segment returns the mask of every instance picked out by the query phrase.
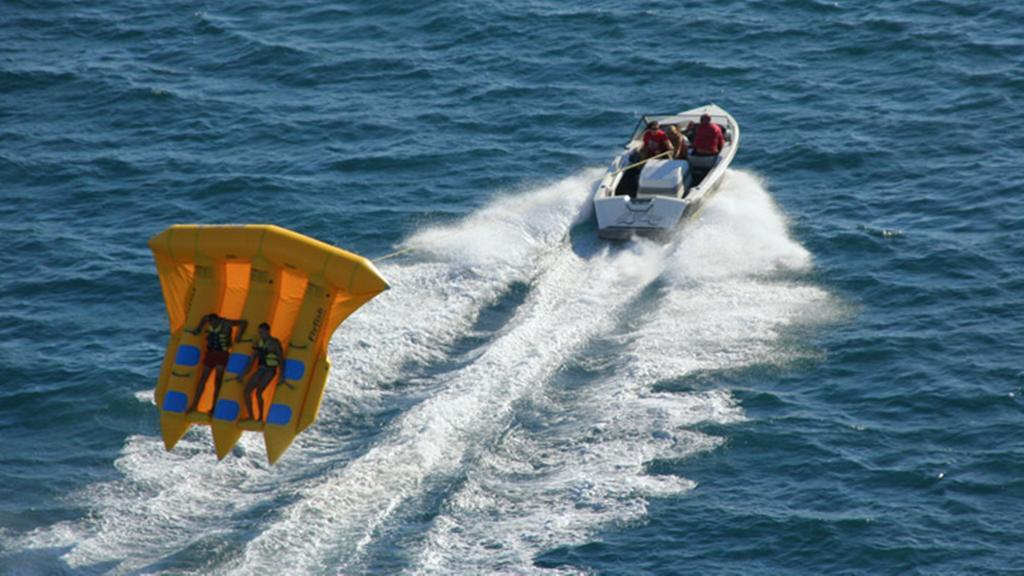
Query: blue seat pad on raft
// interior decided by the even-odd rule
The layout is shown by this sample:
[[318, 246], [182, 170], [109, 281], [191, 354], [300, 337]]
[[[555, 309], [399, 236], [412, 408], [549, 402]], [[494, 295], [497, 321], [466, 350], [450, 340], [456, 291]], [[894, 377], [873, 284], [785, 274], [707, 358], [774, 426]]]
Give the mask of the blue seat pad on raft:
[[292, 410], [289, 406], [281, 404], [273, 404], [270, 408], [266, 422], [270, 424], [282, 426], [288, 424], [292, 416]]
[[178, 349], [175, 358], [175, 364], [182, 366], [195, 366], [200, 362], [201, 352], [196, 346], [188, 345], [181, 345]]
[[214, 418], [219, 420], [230, 421], [234, 421], [238, 418], [240, 411], [240, 407], [237, 401], [222, 399], [217, 402], [214, 412]]
[[227, 373], [235, 375], [240, 375], [247, 367], [249, 356], [241, 353], [232, 353], [229, 358], [226, 368]]
[[301, 380], [305, 371], [305, 365], [303, 361], [290, 359], [285, 361], [284, 376], [285, 380]]
[[185, 393], [178, 391], [169, 391], [165, 393], [162, 409], [167, 412], [182, 413], [186, 411], [188, 403], [188, 398]]

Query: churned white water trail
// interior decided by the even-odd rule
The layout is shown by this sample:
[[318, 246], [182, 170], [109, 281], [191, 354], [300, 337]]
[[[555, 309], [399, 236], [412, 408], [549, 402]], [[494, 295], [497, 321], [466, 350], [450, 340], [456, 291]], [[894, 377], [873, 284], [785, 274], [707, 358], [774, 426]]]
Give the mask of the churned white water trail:
[[286, 572], [305, 573], [329, 564], [342, 572], [362, 571], [368, 548], [382, 535], [415, 513], [427, 493], [459, 477], [509, 424], [515, 403], [546, 383], [590, 338], [613, 327], [619, 310], [662, 272], [665, 247], [639, 243], [629, 250], [612, 250], [592, 239], [580, 251], [593, 254], [585, 258], [566, 245], [539, 263], [539, 272], [526, 299], [505, 328], [468, 366], [438, 377], [445, 383], [442, 390], [402, 415], [375, 447], [345, 467], [331, 472], [329, 478], [302, 494], [302, 498], [284, 512], [284, 520], [267, 527], [247, 548], [236, 573], [244, 573], [277, 561]]
[[[62, 549], [60, 558], [70, 570], [243, 574], [269, 569], [285, 574], [375, 572], [384, 556], [390, 573], [537, 573], [536, 556], [551, 548], [586, 543], [605, 527], [644, 518], [650, 497], [671, 497], [695, 486], [689, 478], [645, 473], [651, 460], [684, 458], [715, 448], [723, 440], [692, 429], [701, 422], [730, 423], [745, 417], [729, 390], [712, 388], [674, 392], [664, 385], [694, 373], [781, 362], [806, 353], [786, 343], [786, 327], [829, 319], [835, 307], [826, 291], [798, 279], [811, 265], [810, 254], [787, 234], [785, 220], [755, 176], [733, 171], [702, 217], [668, 245], [639, 242], [609, 247], [587, 235], [570, 245], [566, 232], [589, 207], [587, 199], [598, 172], [591, 171], [544, 188], [500, 198], [453, 225], [424, 230], [406, 242], [417, 249], [409, 257], [382, 263], [381, 270], [394, 286], [346, 321], [331, 343], [332, 374], [318, 424], [302, 435], [274, 469], [265, 464], [261, 437], [247, 434], [233, 456], [216, 464], [208, 430], [194, 428], [170, 454], [155, 435], [130, 436], [115, 464], [123, 477], [68, 496], [90, 511], [88, 519], [61, 522], [23, 537], [19, 549]], [[503, 324], [470, 354], [454, 354], [451, 347], [473, 330], [482, 310], [499, 302], [513, 285], [526, 286], [525, 295]], [[584, 376], [567, 377], [564, 369], [576, 367]], [[397, 415], [375, 420], [379, 414], [398, 409]]]
[[[425, 231], [407, 243], [429, 251], [408, 260], [387, 261], [379, 268], [393, 286], [342, 324], [330, 345], [333, 368], [318, 423], [300, 437], [275, 468], [266, 466], [261, 436], [245, 434], [232, 456], [217, 464], [208, 429], [193, 427], [172, 452], [166, 452], [158, 435], [131, 435], [115, 463], [123, 479], [95, 485], [68, 497], [89, 510], [88, 519], [62, 522], [26, 535], [18, 545], [19, 549], [65, 549], [59, 557], [72, 571], [102, 564], [111, 574], [160, 569], [165, 564], [181, 572], [223, 572], [251, 564], [249, 552], [236, 548], [264, 521], [289, 526], [307, 493], [331, 492], [332, 478], [316, 472], [352, 458], [353, 446], [369, 440], [347, 434], [346, 427], [386, 408], [402, 393], [384, 385], [444, 357], [446, 347], [469, 331], [482, 308], [494, 301], [513, 283], [528, 281], [537, 274], [539, 260], [561, 247], [564, 236], [586, 202], [597, 172], [589, 171], [533, 191], [501, 197], [454, 226]], [[335, 540], [330, 533], [317, 535], [313, 544]], [[152, 402], [149, 391], [137, 395], [143, 402]], [[297, 499], [301, 503], [280, 509], [279, 504]], [[279, 565], [270, 558], [261, 568]], [[232, 559], [244, 551], [241, 564]], [[181, 562], [192, 553], [197, 560]]]
[[737, 369], [765, 363], [782, 363], [807, 352], [790, 347], [782, 336], [789, 326], [825, 321], [835, 316], [834, 301], [823, 289], [785, 278], [810, 269], [810, 254], [788, 235], [784, 219], [759, 181], [748, 173], [732, 172], [720, 193], [697, 222], [684, 232], [666, 256], [659, 289], [647, 302], [638, 302], [635, 311], [616, 311], [624, 321], [619, 329], [588, 348], [577, 364], [600, 374], [576, 381], [566, 378], [534, 397], [529, 413], [466, 473], [466, 480], [442, 505], [407, 572], [414, 574], [486, 573], [491, 574], [579, 573], [572, 567], [541, 570], [533, 560], [548, 549], [587, 543], [599, 529], [644, 518], [649, 498], [671, 496], [691, 489], [696, 484], [684, 477], [646, 473], [650, 461], [680, 459], [715, 448], [723, 440], [691, 429], [704, 422], [725, 424], [745, 418], [729, 390], [712, 388], [671, 393], [657, 387], [698, 372]]

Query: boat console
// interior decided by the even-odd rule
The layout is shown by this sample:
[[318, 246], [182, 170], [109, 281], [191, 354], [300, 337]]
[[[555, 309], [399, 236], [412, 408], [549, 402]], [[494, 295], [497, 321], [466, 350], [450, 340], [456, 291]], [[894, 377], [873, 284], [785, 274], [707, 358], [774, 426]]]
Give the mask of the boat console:
[[692, 182], [692, 177], [689, 163], [684, 160], [650, 160], [644, 165], [639, 178], [637, 196], [678, 196], [681, 189], [685, 193], [689, 188]]

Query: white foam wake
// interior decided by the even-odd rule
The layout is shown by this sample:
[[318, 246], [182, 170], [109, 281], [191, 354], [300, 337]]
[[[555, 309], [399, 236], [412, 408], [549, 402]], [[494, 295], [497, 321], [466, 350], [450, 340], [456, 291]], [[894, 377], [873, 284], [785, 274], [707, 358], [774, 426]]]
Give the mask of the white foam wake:
[[[674, 382], [694, 372], [736, 369], [766, 363], [783, 363], [808, 352], [793, 348], [783, 336], [788, 326], [834, 318], [835, 305], [821, 288], [781, 279], [810, 267], [809, 253], [787, 235], [785, 221], [758, 180], [749, 174], [732, 172], [720, 195], [710, 204], [702, 219], [687, 230], [665, 259], [664, 288], [634, 316], [624, 315], [626, 327], [587, 350], [597, 356], [581, 360], [582, 366], [610, 373], [579, 385], [568, 382], [537, 397], [533, 410], [469, 471], [465, 482], [447, 499], [419, 546], [409, 574], [461, 573], [533, 574], [541, 571], [533, 561], [544, 550], [586, 543], [602, 528], [642, 519], [651, 497], [666, 497], [692, 489], [694, 482], [676, 475], [650, 475], [646, 469], [651, 460], [683, 458], [718, 446], [722, 440], [690, 429], [702, 422], [728, 423], [743, 419], [743, 413], [728, 390], [713, 388], [674, 393], [656, 391], [655, 385]], [[554, 574], [582, 572], [569, 567], [551, 570]]]
[[284, 520], [271, 526], [251, 542], [236, 573], [246, 573], [272, 562], [287, 566], [286, 572], [305, 573], [328, 564], [342, 572], [361, 571], [371, 544], [413, 514], [426, 494], [462, 475], [464, 463], [471, 462], [508, 424], [516, 402], [543, 385], [590, 337], [612, 328], [619, 309], [633, 298], [660, 272], [665, 248], [638, 243], [632, 251], [611, 251], [604, 247], [588, 260], [568, 248], [551, 253], [534, 282], [530, 293], [504, 331], [469, 365], [443, 377], [444, 389], [404, 414], [373, 449], [311, 490], [303, 492], [301, 499], [286, 511]]
[[[159, 437], [131, 437], [115, 463], [124, 480], [94, 486], [72, 497], [92, 510], [89, 520], [65, 522], [31, 533], [17, 548], [70, 548], [61, 556], [72, 570], [113, 562], [112, 573], [162, 570], [245, 574], [268, 569], [285, 574], [373, 572], [377, 556], [399, 553], [413, 573], [536, 573], [533, 558], [549, 548], [586, 542], [603, 527], [644, 517], [649, 498], [675, 495], [694, 486], [688, 478], [645, 473], [651, 460], [683, 458], [716, 447], [722, 440], [693, 430], [695, 423], [739, 421], [744, 414], [727, 390], [712, 388], [684, 392], [659, 392], [653, 387], [694, 373], [780, 362], [808, 353], [786, 339], [787, 327], [834, 317], [835, 306], [826, 292], [798, 279], [810, 265], [809, 253], [787, 235], [785, 221], [755, 177], [733, 171], [700, 220], [669, 246], [638, 242], [612, 250], [595, 242], [568, 247], [565, 233], [580, 214], [598, 173], [594, 170], [542, 189], [499, 199], [456, 225], [424, 230], [407, 242], [417, 250], [410, 259], [385, 262], [381, 269], [394, 286], [346, 322], [330, 345], [334, 368], [318, 424], [301, 436], [275, 469], [265, 466], [261, 438], [247, 434], [237, 456], [215, 465], [208, 431], [191, 431], [172, 454], [164, 452]], [[529, 292], [510, 320], [469, 358], [452, 358], [450, 347], [472, 329], [482, 309], [495, 302], [515, 283], [529, 283]], [[595, 367], [596, 376], [575, 382], [559, 375], [563, 366]], [[406, 410], [381, 430], [364, 424], [395, 405]], [[439, 506], [436, 516], [426, 524], [416, 515]], [[438, 376], [437, 364], [457, 366]]]
[[[346, 451], [346, 438], [336, 432], [347, 423], [386, 408], [401, 392], [382, 386], [443, 357], [447, 346], [467, 332], [482, 308], [496, 299], [514, 282], [528, 281], [538, 270], [537, 260], [558, 246], [586, 199], [597, 173], [587, 172], [543, 188], [496, 201], [455, 226], [426, 230], [407, 243], [418, 250], [411, 259], [385, 262], [380, 268], [393, 287], [346, 321], [331, 343], [333, 368], [318, 424], [299, 437], [284, 459], [272, 470], [264, 464], [262, 441], [258, 435], [245, 435], [236, 451], [242, 455], [216, 464], [208, 429], [194, 427], [171, 453], [165, 452], [159, 437], [140, 435], [130, 437], [115, 464], [124, 479], [94, 486], [70, 497], [92, 510], [87, 520], [64, 522], [33, 532], [14, 545], [19, 549], [68, 548], [61, 558], [72, 569], [113, 562], [115, 574], [157, 567], [163, 560], [187, 550], [211, 547], [209, 540], [235, 532], [249, 533], [254, 517], [290, 526], [287, 508], [278, 519], [275, 502], [330, 489], [332, 478], [310, 475], [310, 471], [333, 466], [351, 457]], [[217, 568], [214, 564], [196, 570], [205, 573]], [[489, 258], [485, 240], [495, 243]], [[149, 393], [139, 396], [149, 402]]]

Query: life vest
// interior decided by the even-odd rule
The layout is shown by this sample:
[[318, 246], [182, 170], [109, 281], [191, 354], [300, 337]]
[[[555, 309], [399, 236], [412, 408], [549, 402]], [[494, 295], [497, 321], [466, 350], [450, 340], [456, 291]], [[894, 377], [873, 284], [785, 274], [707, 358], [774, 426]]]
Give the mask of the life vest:
[[719, 154], [724, 144], [724, 137], [721, 129], [717, 124], [698, 124], [693, 142], [693, 148], [700, 154]]
[[208, 349], [218, 351], [227, 351], [230, 343], [230, 328], [225, 330], [223, 325], [218, 323], [211, 326], [207, 335], [207, 345]]
[[269, 350], [269, 345], [271, 341], [260, 338], [254, 346], [254, 351], [256, 352], [258, 361], [260, 366], [263, 366], [275, 368], [279, 366], [280, 360], [277, 354]]

